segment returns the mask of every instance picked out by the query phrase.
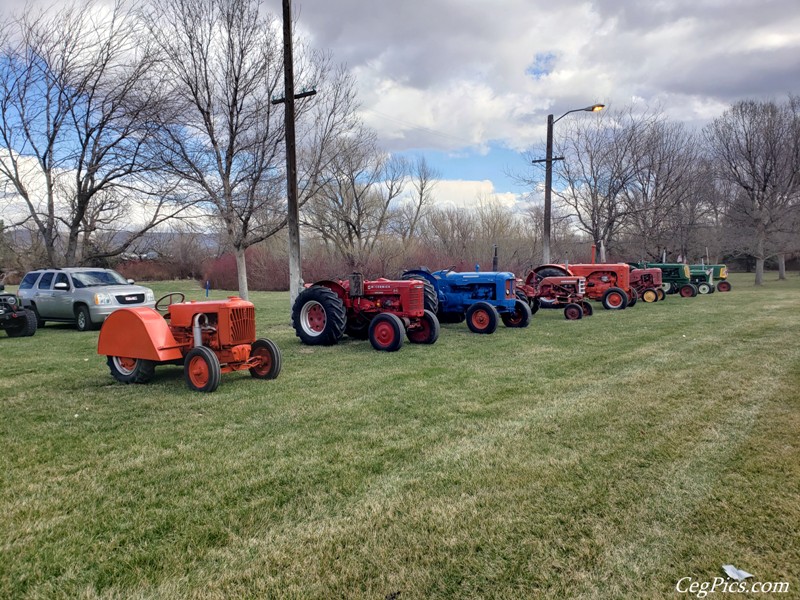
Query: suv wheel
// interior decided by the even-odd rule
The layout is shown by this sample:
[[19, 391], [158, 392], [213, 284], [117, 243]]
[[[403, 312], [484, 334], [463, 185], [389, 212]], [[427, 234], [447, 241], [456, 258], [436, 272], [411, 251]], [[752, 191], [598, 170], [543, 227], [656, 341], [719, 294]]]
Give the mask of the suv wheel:
[[76, 326], [79, 331], [90, 331], [96, 328], [91, 319], [88, 307], [81, 305], [76, 308], [75, 314], [76, 322]]

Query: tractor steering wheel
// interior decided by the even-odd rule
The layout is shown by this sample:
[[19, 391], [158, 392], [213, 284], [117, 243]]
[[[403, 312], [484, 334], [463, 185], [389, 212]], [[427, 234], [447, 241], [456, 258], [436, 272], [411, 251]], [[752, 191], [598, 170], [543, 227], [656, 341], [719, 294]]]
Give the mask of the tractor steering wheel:
[[185, 294], [178, 292], [172, 292], [161, 297], [156, 301], [155, 308], [158, 312], [165, 313], [169, 311], [169, 306], [174, 303], [184, 302], [185, 298]]

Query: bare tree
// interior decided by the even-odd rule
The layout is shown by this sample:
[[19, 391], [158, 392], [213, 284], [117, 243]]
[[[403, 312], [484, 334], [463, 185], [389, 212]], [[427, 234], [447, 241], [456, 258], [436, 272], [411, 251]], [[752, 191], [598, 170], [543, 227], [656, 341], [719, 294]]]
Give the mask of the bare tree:
[[163, 54], [162, 68], [172, 84], [170, 94], [174, 102], [172, 111], [163, 113], [160, 124], [165, 134], [162, 154], [165, 166], [186, 188], [189, 194], [219, 220], [235, 253], [240, 295], [247, 299], [248, 291], [245, 257], [246, 248], [271, 236], [285, 225], [282, 186], [282, 123], [270, 102], [280, 89], [282, 61], [274, 17], [260, 13], [258, 3], [247, 0], [168, 0], [149, 11], [144, 17]]
[[737, 103], [707, 127], [705, 134], [710, 155], [715, 162], [718, 177], [735, 185], [738, 192], [731, 199], [727, 216], [744, 231], [752, 231], [752, 254], [756, 260], [755, 285], [762, 285], [765, 260], [778, 249], [769, 245], [776, 241], [776, 235], [785, 229], [800, 188], [800, 98], [791, 95], [785, 103], [746, 101]]
[[356, 270], [363, 269], [372, 257], [378, 243], [387, 234], [391, 204], [402, 192], [407, 173], [407, 163], [399, 157], [389, 157], [377, 148], [375, 133], [360, 127], [353, 135], [339, 139], [332, 150], [332, 159], [322, 174], [325, 183], [319, 191], [306, 205], [303, 212], [303, 225], [320, 235], [324, 242], [332, 247], [346, 261], [348, 268]]
[[[240, 296], [248, 297], [245, 249], [274, 235], [286, 225], [284, 126], [282, 108], [272, 104], [273, 98], [282, 96], [283, 68], [280, 29], [275, 17], [263, 11], [259, 0], [167, 0], [144, 16], [163, 53], [163, 68], [175, 84], [170, 91], [176, 105], [172, 113], [163, 115], [162, 126], [167, 133], [163, 156], [166, 167], [219, 222], [236, 257]], [[316, 87], [319, 94], [296, 103], [300, 205], [309, 199], [323, 185], [320, 177], [332, 156], [328, 147], [353, 127], [356, 106], [353, 79], [343, 70], [333, 68], [329, 55], [312, 51], [297, 41], [295, 73], [299, 88]]]
[[419, 155], [409, 162], [409, 182], [412, 192], [409, 199], [402, 203], [394, 212], [392, 220], [392, 229], [401, 239], [404, 244], [416, 239], [421, 222], [433, 204], [434, 200], [433, 192], [441, 174], [427, 162], [424, 156]]
[[554, 172], [563, 185], [554, 188], [553, 195], [570, 215], [579, 229], [591, 236], [594, 243], [607, 249], [611, 247], [628, 214], [624, 193], [636, 173], [635, 158], [638, 154], [642, 131], [652, 115], [638, 115], [630, 108], [620, 113], [610, 110], [599, 113], [597, 119], [572, 119], [565, 124], [563, 135], [555, 142], [555, 152], [565, 157], [563, 161], [555, 162]]
[[[0, 138], [3, 146], [0, 156], [0, 175], [11, 185], [23, 208], [17, 224], [32, 223], [36, 234], [42, 238], [49, 264], [91, 262], [121, 253], [141, 235], [181, 211], [169, 204], [170, 195], [155, 191], [150, 177], [155, 165], [148, 145], [156, 133], [153, 116], [161, 109], [160, 84], [151, 78], [155, 57], [137, 29], [137, 20], [118, 3], [109, 12], [97, 10], [93, 3], [72, 4], [56, 12], [24, 17], [14, 23], [0, 58]], [[102, 228], [120, 228], [123, 222], [127, 232], [101, 248], [92, 237]]]
[[695, 137], [682, 125], [657, 118], [642, 126], [636, 146], [637, 150], [632, 157], [633, 169], [630, 179], [622, 192], [626, 206], [627, 219], [625, 229], [631, 239], [636, 241], [629, 249], [638, 256], [659, 257], [662, 251], [674, 238], [674, 231], [670, 228], [669, 218], [696, 192], [698, 153]]

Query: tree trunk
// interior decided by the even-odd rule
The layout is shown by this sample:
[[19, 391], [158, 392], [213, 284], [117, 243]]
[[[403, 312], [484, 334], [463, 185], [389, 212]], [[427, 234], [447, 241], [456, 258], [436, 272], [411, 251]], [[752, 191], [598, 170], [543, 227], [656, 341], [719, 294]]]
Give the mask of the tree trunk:
[[778, 267], [778, 280], [786, 280], [786, 275], [785, 254], [781, 253], [777, 255]]
[[248, 300], [249, 296], [247, 280], [247, 273], [245, 255], [245, 248], [236, 248], [235, 253], [237, 268], [237, 272], [239, 292], [239, 296], [244, 300]]
[[765, 239], [766, 235], [763, 226], [759, 226], [757, 229], [756, 257], [755, 280], [754, 285], [759, 286], [763, 285], [765, 256], [764, 257], [765, 249]]

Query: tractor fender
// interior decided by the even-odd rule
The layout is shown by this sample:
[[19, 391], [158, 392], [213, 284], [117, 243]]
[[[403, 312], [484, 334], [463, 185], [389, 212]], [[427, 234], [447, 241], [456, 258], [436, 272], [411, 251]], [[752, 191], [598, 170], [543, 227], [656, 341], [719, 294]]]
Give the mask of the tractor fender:
[[111, 313], [106, 319], [101, 329], [98, 341], [98, 355], [114, 356], [163, 362], [183, 359], [181, 347], [174, 338], [164, 317], [152, 308], [139, 307], [137, 308], [121, 308]]
[[551, 276], [572, 276], [574, 275], [570, 269], [564, 265], [558, 264], [544, 264], [538, 266], [531, 271], [526, 278], [526, 285], [535, 286], [538, 279]]
[[335, 292], [339, 296], [343, 303], [346, 303], [349, 297], [349, 293], [342, 284], [336, 281], [330, 280], [321, 280], [314, 283], [311, 287], [315, 286], [319, 286], [328, 288]]

